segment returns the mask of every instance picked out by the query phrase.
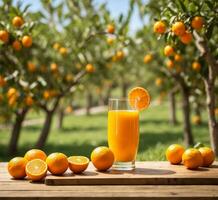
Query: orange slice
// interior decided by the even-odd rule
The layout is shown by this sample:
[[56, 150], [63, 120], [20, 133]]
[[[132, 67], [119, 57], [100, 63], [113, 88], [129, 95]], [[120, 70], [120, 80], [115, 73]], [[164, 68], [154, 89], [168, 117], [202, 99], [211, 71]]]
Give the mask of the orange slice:
[[34, 159], [30, 161], [29, 161], [26, 166], [25, 170], [28, 178], [33, 181], [39, 181], [41, 180], [46, 176], [47, 172], [47, 166], [46, 162], [40, 159]]
[[86, 170], [89, 164], [89, 159], [87, 157], [83, 156], [71, 156], [68, 158], [69, 166], [70, 170], [76, 174], [82, 173], [82, 172]]
[[132, 89], [131, 89], [128, 95], [129, 102], [131, 107], [136, 109], [140, 111], [140, 110], [144, 110], [145, 109], [149, 106], [150, 102], [150, 96], [147, 90], [141, 87], [136, 87]]

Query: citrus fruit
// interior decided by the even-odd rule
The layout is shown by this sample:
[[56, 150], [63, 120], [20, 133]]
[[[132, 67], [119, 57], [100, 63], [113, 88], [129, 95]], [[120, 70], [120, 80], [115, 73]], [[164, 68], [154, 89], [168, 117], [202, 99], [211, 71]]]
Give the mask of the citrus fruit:
[[46, 176], [47, 172], [47, 167], [48, 169], [46, 162], [40, 159], [34, 159], [30, 161], [29, 161], [26, 166], [25, 169], [27, 176], [30, 180], [35, 181], [39, 181], [41, 180]]
[[68, 168], [68, 162], [67, 157], [66, 155], [62, 153], [56, 152], [57, 153], [53, 153], [48, 156], [46, 160], [47, 166], [48, 164], [48, 169], [52, 174], [56, 175], [60, 175], [64, 173]]
[[16, 89], [12, 87], [8, 89], [10, 90], [7, 91], [7, 98], [12, 98], [10, 97], [18, 96], [18, 93]]
[[151, 62], [153, 58], [152, 54], [148, 54], [146, 55], [145, 55], [143, 60], [145, 64]]
[[34, 101], [33, 102], [33, 98], [31, 96], [27, 96], [24, 101], [27, 106], [32, 106]]
[[194, 148], [189, 148], [191, 149], [187, 149], [183, 154], [182, 157], [182, 161], [185, 167], [189, 169], [196, 169], [201, 166], [202, 166], [203, 162], [203, 158], [199, 150]]
[[66, 55], [68, 53], [68, 49], [64, 47], [60, 47], [62, 48], [59, 48], [59, 53], [62, 55]]
[[168, 45], [166, 47], [165, 45], [164, 51], [164, 55], [167, 56], [172, 56], [174, 54], [174, 50], [172, 46]]
[[107, 43], [108, 45], [112, 45], [114, 43], [114, 39], [110, 37], [107, 38]]
[[107, 147], [103, 146], [101, 146], [96, 148], [92, 151], [91, 156], [91, 160], [96, 169], [100, 171], [105, 171], [109, 169], [113, 164], [114, 160], [114, 155], [112, 151]]
[[174, 62], [171, 60], [167, 60], [166, 64], [168, 69], [173, 69], [174, 65]]
[[15, 16], [12, 20], [12, 22], [13, 26], [14, 26], [18, 28], [22, 26], [24, 22], [23, 18], [19, 16]]
[[184, 147], [178, 144], [173, 144], [169, 146], [166, 151], [166, 157], [168, 161], [172, 164], [180, 164], [182, 160], [182, 156], [185, 150], [184, 151]]
[[136, 109], [140, 111], [141, 110], [145, 109], [149, 106], [150, 102], [150, 96], [147, 90], [141, 87], [136, 87], [132, 89], [131, 89], [129, 93], [128, 92], [128, 96], [129, 102], [131, 107]]
[[174, 56], [174, 60], [177, 62], [181, 62], [182, 60], [182, 56], [179, 54], [175, 54]]
[[186, 31], [181, 37], [180, 35], [180, 41], [185, 44], [188, 44], [192, 41], [193, 37], [192, 39], [192, 34], [190, 32]]
[[155, 83], [156, 86], [161, 86], [162, 82], [163, 84], [163, 79], [161, 78], [156, 78]]
[[53, 48], [53, 49], [58, 50], [60, 48], [60, 44], [58, 43], [54, 43]]
[[5, 43], [7, 43], [9, 40], [9, 33], [5, 30], [0, 30], [0, 40]]
[[27, 151], [24, 157], [25, 158], [29, 161], [35, 159], [40, 159], [45, 161], [47, 157], [47, 155], [42, 150], [38, 149], [32, 149], [28, 151]]
[[107, 32], [111, 34], [113, 34], [115, 30], [115, 26], [113, 24], [109, 24], [108, 26], [107, 24]]
[[204, 22], [203, 17], [199, 16], [196, 16], [192, 19], [191, 24], [192, 28], [197, 29], [195, 30], [200, 30], [203, 26]]
[[81, 173], [86, 170], [89, 164], [89, 159], [87, 157], [83, 156], [72, 156], [68, 158], [69, 166], [70, 170], [76, 174], [77, 174]]
[[155, 23], [153, 27], [153, 31], [156, 33], [162, 34], [165, 33], [166, 29], [166, 26], [164, 22], [162, 21], [159, 21], [155, 22]]
[[180, 21], [177, 22], [176, 22], [172, 25], [172, 29], [171, 29], [174, 34], [178, 36], [182, 36], [185, 32], [186, 29], [184, 23]]
[[15, 40], [12, 44], [13, 49], [17, 51], [20, 51], [22, 47], [21, 42], [17, 40]]
[[9, 174], [16, 179], [21, 179], [25, 177], [26, 175], [25, 168], [28, 161], [25, 158], [21, 157], [16, 157], [12, 159], [9, 162], [7, 167], [8, 169]]
[[199, 125], [201, 122], [201, 117], [198, 115], [196, 115], [192, 117], [192, 123], [196, 125]]
[[26, 35], [22, 37], [22, 45], [27, 48], [31, 47], [32, 45], [32, 37], [31, 37], [27, 35]]
[[4, 87], [6, 85], [6, 81], [4, 77], [0, 75], [0, 87]]
[[200, 152], [203, 158], [203, 162], [202, 166], [204, 167], [208, 167], [213, 163], [215, 159], [215, 155], [212, 149], [208, 147], [202, 147], [198, 149]]
[[201, 68], [201, 64], [199, 62], [195, 61], [192, 63], [192, 69], [195, 71], [200, 71]]
[[116, 52], [116, 59], [119, 60], [123, 59], [124, 57], [124, 52], [121, 50], [120, 50]]
[[93, 73], [95, 70], [94, 66], [91, 64], [87, 64], [85, 70], [86, 68], [86, 72], [91, 73]]

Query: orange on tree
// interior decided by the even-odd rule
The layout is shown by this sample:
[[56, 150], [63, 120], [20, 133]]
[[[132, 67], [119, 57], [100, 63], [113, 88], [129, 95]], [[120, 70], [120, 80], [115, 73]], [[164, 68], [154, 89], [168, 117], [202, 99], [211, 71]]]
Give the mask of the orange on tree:
[[47, 100], [51, 98], [50, 90], [45, 90], [43, 93], [43, 97], [46, 101]]
[[108, 37], [107, 39], [107, 43], [108, 45], [112, 45], [114, 43], [114, 39], [112, 37]]
[[58, 50], [60, 48], [60, 44], [56, 42], [56, 43], [53, 44], [53, 49]]
[[6, 81], [4, 77], [1, 75], [0, 76], [0, 87], [4, 87], [6, 85]]
[[71, 82], [75, 79], [74, 78], [73, 74], [70, 73], [66, 75], [65, 78], [67, 82]]
[[164, 22], [162, 21], [159, 21], [155, 22], [155, 23], [153, 27], [153, 31], [156, 33], [162, 34], [165, 33], [166, 29], [166, 26]]
[[91, 73], [93, 73], [95, 71], [95, 67], [91, 64], [87, 64], [85, 68], [86, 72]]
[[22, 45], [20, 41], [19, 40], [15, 40], [12, 44], [13, 49], [17, 51], [20, 51], [22, 49]]
[[32, 37], [27, 35], [26, 35], [22, 37], [22, 45], [27, 48], [28, 48], [32, 46]]
[[70, 105], [66, 107], [65, 112], [68, 114], [73, 112], [73, 109], [71, 105]]
[[27, 65], [28, 71], [31, 72], [35, 72], [36, 71], [36, 67], [34, 63], [30, 62], [28, 62]]
[[216, 109], [214, 111], [216, 116], [218, 116], [218, 108], [214, 108]]
[[170, 45], [166, 45], [164, 48], [164, 55], [167, 56], [172, 56], [174, 53], [174, 48]]
[[163, 79], [161, 78], [156, 78], [155, 83], [156, 86], [161, 86], [163, 82]]
[[26, 96], [24, 101], [27, 106], [32, 106], [34, 102], [33, 98], [31, 96], [27, 96], [27, 98]]
[[64, 47], [60, 47], [59, 49], [59, 53], [62, 55], [66, 55], [68, 53], [68, 49]]
[[18, 91], [14, 88], [13, 87], [9, 88], [9, 90], [7, 92], [7, 98], [11, 98], [15, 96], [17, 97], [18, 95]]
[[173, 69], [174, 67], [174, 62], [173, 61], [169, 59], [169, 60], [166, 61], [166, 65], [168, 69]]
[[28, 161], [25, 158], [21, 157], [16, 157], [12, 159], [11, 159], [8, 164], [7, 167], [9, 174], [16, 179], [21, 179], [25, 177], [26, 175], [25, 168]]
[[25, 158], [29, 161], [35, 159], [40, 159], [45, 161], [47, 157], [47, 156], [44, 151], [43, 151], [39, 149], [30, 149], [32, 150], [27, 151], [24, 157]]
[[29, 179], [33, 181], [39, 181], [45, 178], [45, 177], [47, 173], [47, 169], [48, 169], [46, 162], [40, 159], [34, 159], [32, 160], [27, 163], [25, 168], [26, 174], [28, 178]]
[[198, 61], [194, 61], [192, 64], [192, 69], [195, 71], [200, 71], [201, 67], [201, 65]]
[[47, 163], [49, 172], [50, 172], [55, 175], [60, 175], [64, 173], [68, 168], [68, 160], [66, 155], [62, 153], [56, 152], [51, 154], [47, 157], [46, 162]]
[[107, 147], [103, 146], [101, 146], [96, 148], [92, 151], [91, 156], [91, 160], [96, 169], [100, 171], [105, 171], [109, 169], [113, 164], [114, 160], [114, 155], [112, 151]]
[[199, 16], [195, 16], [195, 18], [194, 16], [191, 22], [191, 25], [193, 29], [198, 30], [202, 29], [204, 22], [203, 17]]
[[182, 156], [185, 150], [184, 147], [178, 144], [174, 144], [170, 145], [167, 149], [165, 155], [166, 153], [166, 157], [168, 161], [172, 164], [180, 164], [182, 160]]
[[144, 110], [144, 109], [148, 108], [148, 107], [150, 104], [150, 99], [151, 101], [150, 97], [149, 92], [145, 89], [141, 87], [136, 87], [132, 89], [131, 89], [128, 94], [129, 104], [130, 102], [131, 107], [136, 109], [140, 111], [140, 110]]
[[4, 30], [0, 30], [0, 40], [5, 43], [7, 43], [9, 40], [9, 35], [8, 31]]
[[50, 68], [53, 73], [57, 72], [58, 70], [58, 65], [55, 63], [51, 63]]
[[184, 23], [180, 21], [179, 21], [177, 22], [176, 22], [173, 24], [171, 29], [174, 34], [178, 36], [182, 36], [185, 32], [186, 28]]
[[202, 166], [203, 162], [203, 158], [199, 150], [194, 148], [189, 148], [191, 149], [187, 149], [183, 154], [182, 157], [182, 161], [185, 167], [189, 169], [196, 169], [201, 166]]
[[213, 163], [215, 159], [215, 155], [212, 149], [208, 147], [202, 147], [198, 149], [200, 152], [203, 158], [203, 162], [202, 166], [204, 167], [208, 167]]
[[83, 156], [70, 156], [68, 159], [69, 167], [72, 172], [76, 174], [82, 173], [82, 172], [86, 170], [89, 164], [89, 159], [87, 157]]
[[111, 34], [113, 34], [115, 31], [115, 26], [112, 24], [108, 24], [107, 27], [107, 32]]
[[151, 62], [153, 58], [152, 54], [148, 54], [146, 55], [145, 55], [143, 60], [145, 64]]
[[121, 50], [120, 50], [116, 52], [116, 56], [117, 60], [120, 60], [124, 58], [124, 52]]
[[192, 40], [193, 39], [192, 34], [188, 31], [187, 31], [181, 36], [180, 37], [180, 41], [185, 44], [189, 44]]
[[198, 115], [196, 115], [192, 117], [192, 123], [196, 125], [202, 124], [201, 123], [201, 117]]
[[181, 62], [182, 60], [183, 59], [181, 54], [176, 53], [174, 56], [174, 60], [177, 62]]
[[12, 20], [13, 27], [14, 26], [18, 28], [21, 27], [24, 23], [24, 22], [23, 18], [19, 16], [15, 16]]

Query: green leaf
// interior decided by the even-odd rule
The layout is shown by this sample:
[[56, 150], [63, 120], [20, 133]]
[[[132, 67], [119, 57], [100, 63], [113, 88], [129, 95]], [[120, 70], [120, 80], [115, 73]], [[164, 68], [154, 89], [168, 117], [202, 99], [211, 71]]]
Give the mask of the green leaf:
[[188, 12], [188, 11], [185, 5], [182, 0], [178, 0], [179, 5], [183, 12]]

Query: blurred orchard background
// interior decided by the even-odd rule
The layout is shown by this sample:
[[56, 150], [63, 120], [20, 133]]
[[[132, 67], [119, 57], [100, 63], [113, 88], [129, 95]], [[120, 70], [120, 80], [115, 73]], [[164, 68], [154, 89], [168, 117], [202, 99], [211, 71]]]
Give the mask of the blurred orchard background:
[[189, 147], [199, 142], [212, 147], [218, 156], [218, 78], [218, 2], [214, 0], [179, 0], [175, 1], [167, 0], [68, 0], [36, 0], [15, 1], [9, 0], [0, 0], [0, 161], [6, 161], [16, 155], [21, 155], [27, 150], [35, 147], [44, 149], [48, 153], [60, 151], [70, 155], [74, 154], [88, 156], [95, 146], [107, 145], [107, 104], [109, 97], [118, 97], [127, 96], [129, 89], [136, 86], [141, 86], [147, 89], [151, 95], [152, 102], [149, 108], [140, 114], [140, 140], [138, 160], [165, 160], [164, 152], [167, 146], [173, 143], [179, 143]]

